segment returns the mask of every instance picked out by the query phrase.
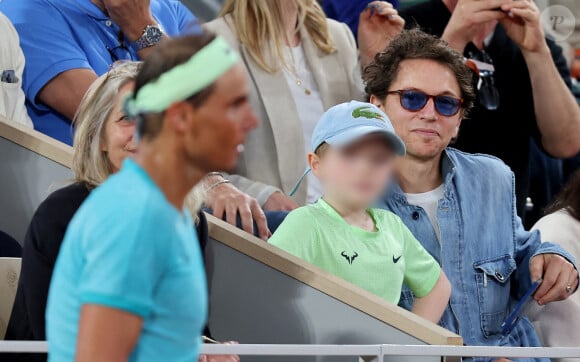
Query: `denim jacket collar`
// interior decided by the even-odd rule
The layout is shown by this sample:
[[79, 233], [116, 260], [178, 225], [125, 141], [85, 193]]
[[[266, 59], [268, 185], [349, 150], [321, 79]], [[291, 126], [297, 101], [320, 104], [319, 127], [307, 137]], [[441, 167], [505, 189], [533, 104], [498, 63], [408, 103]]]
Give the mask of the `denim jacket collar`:
[[[453, 159], [449, 156], [446, 148], [441, 155], [441, 169], [444, 181], [445, 188], [444, 186], [445, 197], [447, 197], [451, 191], [454, 175], [455, 177], [456, 165]], [[398, 202], [404, 205], [409, 205], [405, 194], [398, 183], [396, 181], [391, 184], [390, 188], [390, 192], [387, 192], [387, 198], [391, 197]]]

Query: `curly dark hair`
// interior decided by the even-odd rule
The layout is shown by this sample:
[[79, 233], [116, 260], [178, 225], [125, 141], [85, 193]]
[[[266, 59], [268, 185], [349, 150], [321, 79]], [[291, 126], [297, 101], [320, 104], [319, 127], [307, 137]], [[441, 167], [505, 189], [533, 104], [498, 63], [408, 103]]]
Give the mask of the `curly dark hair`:
[[553, 213], [559, 210], [564, 209], [570, 213], [574, 218], [580, 221], [580, 170], [578, 170], [556, 198], [552, 204], [546, 209], [546, 215]]
[[363, 70], [363, 79], [365, 83], [365, 90], [368, 102], [372, 94], [382, 100], [386, 97], [391, 85], [396, 79], [401, 61], [412, 59], [427, 59], [435, 61], [448, 67], [456, 76], [461, 92], [463, 115], [467, 114], [474, 104], [476, 97], [473, 85], [473, 73], [464, 63], [464, 56], [453, 49], [444, 41], [415, 28], [401, 32], [389, 45], [385, 50], [377, 54], [372, 62]]

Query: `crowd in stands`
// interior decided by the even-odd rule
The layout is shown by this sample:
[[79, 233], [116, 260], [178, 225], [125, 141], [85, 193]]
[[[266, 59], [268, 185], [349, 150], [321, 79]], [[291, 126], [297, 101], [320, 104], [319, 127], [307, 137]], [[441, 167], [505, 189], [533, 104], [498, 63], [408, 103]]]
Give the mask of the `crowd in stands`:
[[[461, 336], [468, 345], [501, 346], [580, 346], [577, 324], [580, 308], [577, 261], [580, 256], [580, 170], [569, 182], [531, 231], [525, 229], [526, 203], [531, 193], [532, 152], [556, 159], [572, 158], [580, 153], [580, 108], [573, 94], [569, 53], [544, 34], [537, 5], [531, 0], [429, 0], [398, 11], [399, 1], [226, 0], [217, 19], [202, 23], [178, 0], [0, 0], [0, 115], [73, 146], [73, 183], [51, 194], [36, 210], [22, 246], [22, 270], [6, 340], [46, 340], [53, 360], [179, 360], [196, 360], [208, 310], [202, 251], [207, 240], [207, 224], [203, 210]], [[506, 335], [501, 324], [535, 281], [542, 281], [534, 296], [537, 306]], [[21, 252], [10, 236], [0, 235], [0, 256], [17, 256]], [[0, 360], [46, 360], [46, 355], [0, 355]], [[201, 361], [237, 361], [237, 356], [198, 356]], [[572, 11], [580, 11], [576, 3], [563, 1]]]

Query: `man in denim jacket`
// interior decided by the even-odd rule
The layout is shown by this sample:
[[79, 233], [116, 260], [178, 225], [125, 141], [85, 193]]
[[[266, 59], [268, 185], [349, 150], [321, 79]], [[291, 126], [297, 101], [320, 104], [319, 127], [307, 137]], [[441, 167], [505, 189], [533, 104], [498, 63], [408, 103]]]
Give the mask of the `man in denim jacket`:
[[[459, 125], [475, 100], [472, 75], [461, 56], [442, 41], [416, 30], [403, 33], [388, 46], [363, 73], [370, 101], [386, 111], [399, 135], [406, 143], [407, 153], [398, 166], [398, 182], [386, 193], [382, 206], [396, 213], [440, 264], [450, 280], [453, 288], [450, 303], [439, 324], [461, 335], [467, 345], [508, 346], [539, 346], [539, 340], [530, 322], [523, 317], [508, 336], [502, 335], [501, 325], [533, 281], [544, 278], [534, 297], [540, 305], [568, 298], [578, 287], [578, 274], [572, 257], [556, 244], [541, 242], [539, 232], [526, 232], [516, 214], [514, 175], [503, 162], [491, 156], [467, 154], [447, 147], [459, 131]], [[412, 305], [413, 295], [408, 289], [403, 291], [400, 304], [407, 308]]]

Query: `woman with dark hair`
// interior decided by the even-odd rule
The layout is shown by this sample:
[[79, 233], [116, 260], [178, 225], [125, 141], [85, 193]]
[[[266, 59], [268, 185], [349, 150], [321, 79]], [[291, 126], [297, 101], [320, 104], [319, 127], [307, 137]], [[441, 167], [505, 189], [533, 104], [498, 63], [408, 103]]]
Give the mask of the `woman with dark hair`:
[[134, 93], [124, 98], [124, 114], [135, 122], [139, 143], [133, 158], [125, 159], [120, 170], [91, 193], [70, 222], [53, 273], [46, 310], [46, 331], [50, 361], [194, 361], [198, 357], [202, 331], [207, 315], [207, 291], [202, 257], [191, 217], [186, 208], [186, 195], [211, 170], [230, 170], [234, 168], [241, 148], [249, 131], [256, 126], [257, 120], [248, 103], [248, 89], [245, 72], [236, 54], [223, 39], [206, 33], [163, 41], [145, 61], [136, 78]]
[[[553, 203], [548, 209], [545, 216], [536, 223], [534, 229], [539, 230], [543, 240], [549, 240], [559, 244], [578, 260], [580, 260], [580, 170], [578, 170]], [[576, 293], [566, 300], [556, 303], [552, 303], [543, 307], [535, 305], [528, 315], [533, 323], [544, 346], [549, 347], [577, 347], [580, 340], [580, 330], [577, 319], [580, 314], [580, 294]], [[577, 359], [555, 359], [552, 361], [567, 362], [577, 361]]]

